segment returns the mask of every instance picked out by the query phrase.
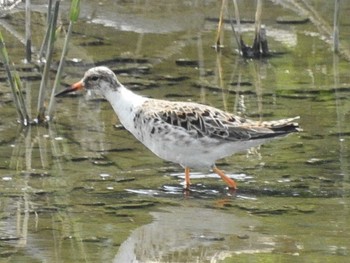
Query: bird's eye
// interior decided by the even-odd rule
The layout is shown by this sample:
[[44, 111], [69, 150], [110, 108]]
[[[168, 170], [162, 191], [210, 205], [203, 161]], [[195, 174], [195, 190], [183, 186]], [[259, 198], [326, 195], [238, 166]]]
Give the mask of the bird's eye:
[[92, 81], [96, 81], [100, 78], [97, 76], [92, 76], [91, 79]]

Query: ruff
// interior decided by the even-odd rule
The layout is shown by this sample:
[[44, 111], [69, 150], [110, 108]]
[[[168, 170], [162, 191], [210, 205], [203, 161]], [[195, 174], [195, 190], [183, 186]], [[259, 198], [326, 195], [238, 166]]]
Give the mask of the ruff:
[[74, 84], [69, 88], [57, 94], [56, 96], [82, 89], [91, 90], [107, 99], [113, 108], [123, 126], [156, 155], [165, 160], [180, 164], [185, 170], [185, 189], [190, 187], [190, 168], [199, 168], [206, 167], [210, 168], [222, 178], [230, 188], [237, 189], [236, 182], [227, 176], [219, 169], [215, 165], [216, 160], [220, 159], [261, 144], [271, 139], [280, 137], [299, 130], [298, 124], [294, 122], [299, 117], [263, 122], [246, 119], [209, 106], [190, 102], [177, 102], [146, 98], [136, 94], [129, 90], [120, 83], [114, 73], [106, 67], [96, 67], [87, 71], [82, 80]]

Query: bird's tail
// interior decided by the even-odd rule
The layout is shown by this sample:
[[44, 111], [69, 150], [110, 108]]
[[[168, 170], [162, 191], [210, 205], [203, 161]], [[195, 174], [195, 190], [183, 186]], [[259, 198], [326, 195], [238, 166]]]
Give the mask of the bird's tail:
[[302, 131], [302, 130], [297, 122], [294, 121], [300, 119], [300, 116], [298, 116], [293, 118], [282, 119], [274, 121], [265, 121], [261, 123], [261, 125], [272, 130], [277, 133], [285, 134], [294, 132], [298, 132]]

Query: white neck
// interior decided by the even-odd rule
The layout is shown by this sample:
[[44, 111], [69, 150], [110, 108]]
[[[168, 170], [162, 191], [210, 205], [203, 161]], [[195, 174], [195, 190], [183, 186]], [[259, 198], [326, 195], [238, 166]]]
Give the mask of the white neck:
[[108, 100], [116, 113], [121, 123], [126, 129], [130, 131], [134, 128], [133, 119], [134, 114], [139, 108], [147, 98], [141, 96], [134, 93], [121, 85], [117, 90], [109, 90], [104, 94], [106, 99]]

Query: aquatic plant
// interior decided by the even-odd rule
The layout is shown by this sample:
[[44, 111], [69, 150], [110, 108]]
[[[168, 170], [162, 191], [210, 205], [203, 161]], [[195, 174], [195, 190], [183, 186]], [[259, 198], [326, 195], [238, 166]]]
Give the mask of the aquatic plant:
[[10, 67], [10, 63], [7, 51], [3, 37], [1, 31], [0, 32], [0, 51], [1, 59], [3, 63], [8, 79], [12, 93], [17, 112], [19, 116], [21, 123], [26, 126], [28, 124], [29, 118], [24, 100], [23, 95], [21, 88], [22, 86], [18, 74], [12, 75]]
[[[60, 82], [61, 76], [63, 71], [65, 58], [68, 50], [68, 47], [73, 25], [78, 19], [80, 11], [80, 0], [72, 0], [69, 15], [69, 24], [65, 38], [64, 44], [53, 88], [52, 87], [48, 110], [45, 105], [47, 95], [49, 76], [52, 63], [52, 58], [56, 36], [57, 22], [60, 3], [58, 0], [54, 2], [50, 0], [48, 5], [47, 24], [46, 34], [45, 35], [38, 56], [40, 65], [44, 63], [37, 102], [36, 118], [30, 119], [28, 112], [26, 101], [23, 97], [23, 93], [21, 89], [22, 85], [21, 81], [17, 73], [13, 74], [10, 66], [10, 62], [3, 37], [0, 31], [0, 53], [7, 75], [16, 109], [19, 116], [20, 122], [22, 125], [26, 126], [33, 123], [42, 123], [52, 119], [54, 110], [54, 94], [56, 89]], [[31, 61], [31, 51], [30, 14], [30, 0], [26, 0], [26, 38], [25, 42], [26, 54], [26, 60], [29, 64]]]
[[61, 55], [61, 57], [57, 71], [53, 87], [51, 93], [47, 116], [50, 120], [53, 116], [53, 112], [55, 103], [55, 95], [58, 84], [59, 86], [61, 76], [63, 71], [64, 63], [66, 55], [68, 50], [68, 46], [72, 30], [73, 25], [78, 19], [80, 11], [80, 0], [76, 0], [72, 1], [71, 7], [69, 15], [70, 20], [64, 43], [63, 49]]
[[53, 16], [51, 16], [51, 20], [49, 24], [48, 35], [48, 43], [46, 52], [46, 56], [45, 63], [43, 71], [43, 76], [40, 84], [40, 88], [38, 97], [37, 110], [37, 117], [36, 121], [40, 123], [41, 122], [45, 121], [45, 113], [46, 109], [44, 105], [45, 97], [48, 81], [49, 76], [49, 72], [51, 65], [53, 49], [54, 48], [56, 28], [58, 15], [59, 5], [60, 1], [56, 1], [54, 9]]
[[[229, 11], [224, 12], [230, 8], [226, 0], [221, 0], [221, 7], [214, 48], [218, 51], [223, 47], [221, 39], [223, 32], [224, 14], [227, 13], [229, 17], [229, 22], [231, 26], [234, 37], [236, 41], [238, 51], [241, 56], [247, 58], [259, 58], [273, 55], [269, 50], [267, 41], [266, 30], [261, 23], [262, 7], [263, 1], [259, 0], [256, 1], [257, 3], [254, 24], [255, 22], [255, 35], [253, 44], [250, 46], [246, 45], [241, 34], [241, 27], [238, 4], [237, 5], [237, 0], [232, 0], [234, 11], [234, 18], [232, 18]], [[341, 7], [341, 0], [334, 0], [333, 28], [322, 18], [318, 11], [305, 1], [279, 1], [280, 5], [297, 13], [302, 16], [302, 20], [290, 22], [295, 23], [306, 22], [310, 21], [317, 26], [319, 32], [322, 36], [331, 46], [334, 53], [338, 53], [348, 60], [350, 60], [350, 53], [347, 47], [342, 45], [339, 40], [339, 23]], [[279, 23], [286, 23], [282, 19]]]
[[[247, 58], [258, 58], [262, 57], [269, 56], [269, 52], [265, 28], [263, 28], [261, 23], [262, 5], [262, 0], [257, 0], [257, 4], [255, 16], [255, 35], [253, 45], [251, 46], [246, 45], [242, 37], [241, 32], [241, 28], [239, 12], [238, 6], [236, 0], [232, 0], [234, 8], [235, 18], [237, 27], [237, 31], [235, 28], [232, 17], [230, 17], [230, 23], [238, 48], [240, 55]], [[214, 47], [217, 51], [218, 50], [223, 47], [220, 40], [222, 33], [224, 17], [224, 12], [228, 7], [226, 0], [222, 0], [221, 8], [218, 26], [216, 40]]]

